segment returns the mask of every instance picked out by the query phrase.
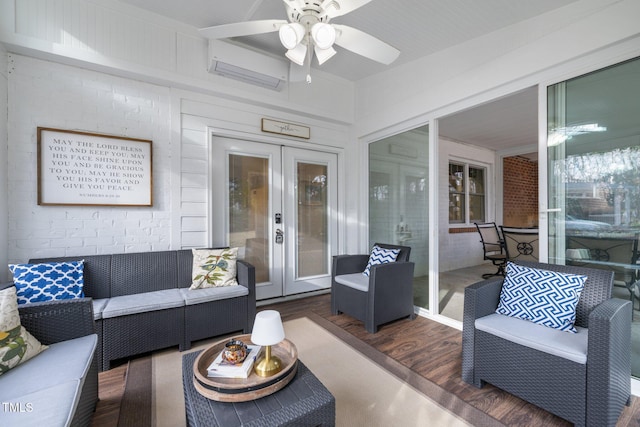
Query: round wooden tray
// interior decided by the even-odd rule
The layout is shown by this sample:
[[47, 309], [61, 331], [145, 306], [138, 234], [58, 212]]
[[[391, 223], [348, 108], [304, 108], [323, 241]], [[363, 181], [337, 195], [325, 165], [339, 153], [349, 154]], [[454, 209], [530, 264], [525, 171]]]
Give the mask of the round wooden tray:
[[[229, 339], [225, 339], [214, 344], [200, 353], [195, 360], [193, 368], [194, 375], [193, 380], [194, 386], [200, 394], [210, 399], [223, 402], [242, 402], [257, 399], [271, 394], [281, 389], [291, 381], [297, 372], [297, 350], [294, 344], [286, 339], [276, 345], [271, 347], [272, 355], [279, 357], [282, 362], [283, 368], [279, 373], [269, 377], [260, 377], [253, 370], [247, 379], [234, 378], [208, 377], [207, 372], [208, 367], [222, 350]], [[242, 341], [246, 344], [252, 344], [250, 339], [251, 335], [247, 334], [232, 338]], [[259, 360], [264, 352], [264, 347], [258, 357]]]

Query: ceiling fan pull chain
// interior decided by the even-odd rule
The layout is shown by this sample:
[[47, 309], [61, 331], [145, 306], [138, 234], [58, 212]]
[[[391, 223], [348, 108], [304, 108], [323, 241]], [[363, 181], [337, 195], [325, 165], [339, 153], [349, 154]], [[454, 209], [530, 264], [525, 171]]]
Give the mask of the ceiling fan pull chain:
[[307, 54], [308, 55], [307, 62], [307, 72], [306, 81], [307, 85], [312, 83], [311, 72], [311, 64], [313, 55], [313, 51], [312, 47], [313, 41], [310, 35], [310, 31], [309, 24], [307, 24], [307, 47], [308, 45]]
[[308, 49], [308, 53], [307, 70], [306, 82], [307, 84], [311, 84], [312, 82], [311, 73], [311, 63], [312, 59], [313, 51], [312, 49]]

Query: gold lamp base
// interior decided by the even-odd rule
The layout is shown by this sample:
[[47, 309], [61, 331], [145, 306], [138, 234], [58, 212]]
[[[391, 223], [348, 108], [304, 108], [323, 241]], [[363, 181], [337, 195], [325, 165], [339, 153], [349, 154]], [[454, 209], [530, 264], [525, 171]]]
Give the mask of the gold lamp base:
[[271, 346], [265, 346], [265, 356], [258, 361], [256, 363], [254, 367], [256, 374], [262, 377], [267, 377], [271, 376], [280, 372], [282, 368], [282, 364], [281, 360], [277, 357], [271, 355]]

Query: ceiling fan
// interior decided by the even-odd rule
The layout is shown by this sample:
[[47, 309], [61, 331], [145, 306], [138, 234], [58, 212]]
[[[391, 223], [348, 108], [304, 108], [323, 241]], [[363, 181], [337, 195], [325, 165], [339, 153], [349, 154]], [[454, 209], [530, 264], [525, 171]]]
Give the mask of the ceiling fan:
[[[386, 43], [368, 34], [349, 26], [329, 23], [331, 19], [344, 15], [370, 2], [370, 0], [283, 0], [286, 7], [288, 20], [259, 20], [220, 25], [200, 29], [201, 34], [210, 39], [219, 39], [268, 33], [278, 31], [281, 43], [287, 50], [285, 56], [297, 65], [310, 67], [312, 57], [314, 53], [320, 66], [337, 53], [333, 46], [334, 44], [362, 56], [386, 65], [391, 63], [399, 56], [400, 51]], [[311, 81], [307, 73], [307, 82]]]

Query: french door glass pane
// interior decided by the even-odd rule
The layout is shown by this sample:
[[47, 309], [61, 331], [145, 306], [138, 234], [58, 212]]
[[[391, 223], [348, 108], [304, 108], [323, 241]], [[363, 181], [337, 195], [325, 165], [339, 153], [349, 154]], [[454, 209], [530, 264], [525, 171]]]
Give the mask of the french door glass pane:
[[328, 230], [327, 213], [328, 206], [327, 193], [327, 165], [297, 162], [297, 186], [298, 190], [297, 211], [297, 277], [305, 277], [328, 274], [328, 258], [329, 254], [328, 241], [329, 234]]
[[269, 272], [270, 259], [268, 202], [269, 198], [269, 162], [266, 158], [237, 155], [229, 155], [229, 175], [228, 179], [229, 197], [229, 243], [231, 247], [245, 248], [245, 255], [244, 259], [256, 268], [256, 283], [270, 281]]
[[614, 271], [615, 284], [613, 292], [614, 296], [634, 302], [634, 314], [632, 324], [632, 375], [640, 377], [640, 316], [637, 309], [640, 293], [638, 287], [638, 235], [640, 229], [640, 108], [640, 58], [548, 87], [548, 205], [559, 212], [549, 214], [549, 263], [580, 265]]

